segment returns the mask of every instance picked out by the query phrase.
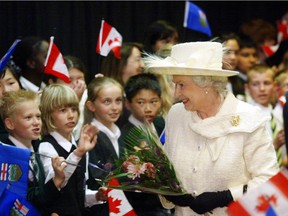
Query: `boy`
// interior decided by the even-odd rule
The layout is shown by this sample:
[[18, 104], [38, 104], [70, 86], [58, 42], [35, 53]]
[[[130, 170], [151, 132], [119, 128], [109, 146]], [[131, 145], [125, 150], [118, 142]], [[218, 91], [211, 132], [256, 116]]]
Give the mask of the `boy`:
[[275, 89], [274, 74], [273, 69], [265, 65], [256, 65], [248, 71], [247, 76], [247, 81], [246, 88], [250, 95], [252, 99], [251, 104], [257, 106], [263, 113], [263, 115], [266, 115], [271, 118], [270, 125], [267, 125], [273, 139], [274, 147], [277, 152], [277, 156], [279, 165], [282, 165], [282, 160], [283, 156], [280, 155], [286, 152], [282, 149], [285, 145], [285, 138], [283, 128], [277, 128], [276, 124], [275, 119], [272, 112], [273, 108], [271, 104], [271, 100], [272, 100], [275, 93]]
[[[159, 137], [164, 128], [164, 121], [162, 117], [162, 123], [153, 123], [159, 112], [161, 107], [161, 88], [159, 83], [155, 75], [148, 73], [143, 73], [130, 77], [125, 86], [124, 89], [126, 96], [125, 104], [127, 109], [130, 110], [131, 113], [126, 124], [121, 128], [121, 135], [119, 139], [119, 144], [125, 145], [125, 137], [133, 127], [150, 127]], [[163, 208], [157, 195], [151, 194], [147, 194], [131, 192], [125, 192], [126, 197], [131, 204], [135, 211], [138, 216], [145, 215], [155, 216], [158, 215], [171, 215], [168, 211]]]
[[33, 152], [29, 164], [29, 187], [27, 195], [27, 199], [35, 206], [42, 215], [48, 215], [46, 205], [48, 201], [60, 195], [60, 191], [59, 189], [64, 180], [65, 180], [64, 169], [67, 165], [63, 157], [56, 157], [52, 159], [53, 169], [56, 175], [44, 185], [45, 178], [44, 169], [38, 154], [34, 154], [37, 148], [35, 144], [36, 144], [40, 136], [42, 123], [41, 118], [41, 114], [39, 108], [39, 99], [37, 94], [29, 90], [21, 90], [13, 92], [5, 92], [0, 103], [0, 108], [1, 118], [9, 134], [8, 138], [2, 142], [21, 148], [28, 148]]

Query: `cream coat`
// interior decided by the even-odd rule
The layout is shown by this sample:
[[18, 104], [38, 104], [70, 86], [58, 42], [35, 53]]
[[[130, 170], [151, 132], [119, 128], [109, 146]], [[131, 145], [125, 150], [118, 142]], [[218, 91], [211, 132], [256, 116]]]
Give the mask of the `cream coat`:
[[[248, 190], [251, 190], [267, 180], [279, 171], [275, 152], [270, 135], [266, 129], [265, 124], [269, 119], [260, 115], [260, 114], [254, 107], [235, 98], [233, 94], [229, 93], [217, 115], [203, 120], [199, 118], [196, 112], [190, 112], [185, 109], [182, 103], [177, 104], [172, 107], [168, 115], [167, 124], [165, 148], [176, 169], [179, 178], [187, 192], [195, 196], [205, 192], [221, 191], [229, 189], [234, 199], [235, 200], [243, 195], [243, 185], [248, 183]], [[184, 207], [175, 206], [175, 216], [184, 216], [197, 215], [188, 207]], [[213, 216], [222, 215], [226, 215], [226, 208], [218, 208], [213, 210]], [[164, 207], [169, 208], [173, 207], [171, 203], [167, 201], [162, 197], [161, 201]]]

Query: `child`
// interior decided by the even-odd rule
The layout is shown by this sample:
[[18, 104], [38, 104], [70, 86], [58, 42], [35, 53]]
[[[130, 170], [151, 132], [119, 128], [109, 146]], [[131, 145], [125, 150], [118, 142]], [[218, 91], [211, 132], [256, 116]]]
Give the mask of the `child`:
[[[134, 127], [139, 126], [146, 127], [150, 127], [159, 137], [164, 128], [163, 125], [164, 124], [154, 125], [153, 121], [156, 117], [161, 107], [161, 88], [159, 83], [155, 75], [148, 73], [143, 73], [130, 77], [124, 88], [126, 96], [125, 104], [128, 110], [130, 110], [131, 114], [129, 117], [128, 122], [121, 129], [121, 135], [119, 139], [119, 145], [125, 145], [125, 137], [130, 131]], [[157, 195], [131, 192], [124, 192], [128, 200], [131, 204], [135, 211], [138, 216], [143, 215], [151, 215], [149, 216], [158, 215], [170, 215], [162, 206]]]
[[[18, 75], [19, 70], [16, 66], [14, 62], [11, 60], [10, 60], [0, 73], [1, 73], [0, 78], [0, 98], [2, 98], [3, 94], [6, 92], [13, 91], [17, 91], [21, 89], [21, 87]], [[0, 122], [0, 139], [1, 141], [6, 140], [8, 136], [8, 132], [7, 132], [3, 123], [1, 119]]]
[[[3, 140], [4, 143], [21, 148], [28, 148], [34, 153], [36, 149], [35, 142], [39, 139], [42, 123], [40, 115], [41, 115], [39, 108], [39, 99], [36, 93], [28, 90], [18, 90], [20, 91], [7, 92], [3, 95], [0, 106], [1, 119], [2, 119], [9, 134], [7, 140]], [[52, 163], [55, 174], [54, 178], [52, 179], [44, 185], [45, 178], [44, 169], [38, 154], [33, 154], [31, 157], [29, 175], [29, 188], [27, 196], [27, 199], [32, 202], [41, 214], [42, 215], [47, 215], [46, 204], [47, 200], [56, 197], [60, 194], [58, 189], [61, 185], [65, 178], [63, 170], [66, 166], [62, 157], [56, 157], [52, 159]], [[37, 169], [34, 168], [36, 164]]]
[[[106, 77], [99, 77], [93, 79], [89, 84], [87, 89], [88, 95], [85, 111], [85, 123], [90, 123], [96, 126], [99, 130], [97, 137], [97, 145], [89, 153], [89, 162], [96, 164], [115, 164], [114, 160], [118, 158], [120, 153], [122, 150], [118, 143], [118, 139], [120, 136], [120, 130], [115, 123], [119, 118], [122, 112], [123, 104], [123, 93], [124, 91], [122, 86], [119, 82], [112, 78]], [[90, 189], [97, 190], [101, 186], [94, 179], [96, 178], [101, 179], [101, 172], [91, 167], [89, 179], [87, 183]], [[91, 215], [110, 215], [107, 203], [102, 205], [95, 205], [90, 209]]]
[[[272, 137], [275, 149], [278, 154], [286, 152], [280, 149], [285, 146], [285, 137], [283, 128], [277, 128], [276, 124], [275, 119], [272, 112], [273, 108], [271, 104], [271, 100], [275, 94], [275, 90], [274, 74], [273, 70], [269, 66], [263, 65], [256, 65], [248, 71], [247, 76], [247, 82], [246, 86], [245, 86], [252, 98], [251, 104], [257, 106], [265, 116], [271, 118], [270, 125], [268, 121], [268, 127]], [[282, 165], [282, 155], [277, 155], [279, 164]]]
[[121, 129], [121, 136], [120, 138], [122, 142], [123, 139], [129, 132], [132, 127], [138, 126], [147, 127], [147, 126], [151, 127], [155, 134], [159, 136], [163, 130], [163, 125], [159, 126], [152, 123], [157, 116], [161, 108], [161, 88], [159, 83], [155, 75], [148, 73], [143, 73], [130, 78], [125, 86], [124, 91], [125, 89], [126, 99], [125, 104], [127, 109], [131, 112], [131, 115], [129, 116], [128, 123], [124, 125]]
[[[84, 213], [85, 187], [84, 180], [85, 180], [86, 164], [85, 153], [93, 149], [96, 144], [97, 135], [96, 134], [96, 127], [91, 125], [86, 125], [82, 128], [78, 146], [72, 134], [72, 132], [77, 123], [79, 115], [79, 103], [76, 93], [70, 87], [59, 84], [51, 84], [44, 89], [41, 98], [41, 104], [40, 108], [42, 113], [43, 128], [43, 136], [42, 141], [39, 146], [39, 154], [54, 156], [57, 155], [64, 157], [67, 162], [67, 166], [64, 171], [65, 173], [65, 180], [61, 186], [61, 196], [47, 204], [51, 212], [55, 212], [60, 215], [83, 215]], [[40, 157], [44, 165], [45, 174], [46, 178], [46, 182], [53, 178], [55, 174], [52, 168], [51, 161], [46, 157]]]

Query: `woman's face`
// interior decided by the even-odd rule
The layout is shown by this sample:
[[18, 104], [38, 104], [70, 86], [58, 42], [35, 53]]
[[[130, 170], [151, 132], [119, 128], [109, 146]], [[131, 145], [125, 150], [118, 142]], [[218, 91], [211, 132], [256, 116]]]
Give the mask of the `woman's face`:
[[1, 79], [0, 80], [0, 98], [2, 98], [2, 97], [5, 92], [16, 91], [20, 90], [20, 85], [18, 81], [14, 76], [12, 72], [11, 72], [9, 68], [7, 68], [5, 72], [5, 76]]
[[144, 66], [144, 64], [141, 58], [141, 53], [139, 49], [135, 47], [132, 50], [131, 55], [128, 57], [126, 66], [123, 68], [122, 75], [122, 80], [124, 84], [125, 84], [130, 77], [138, 74], [142, 73]]
[[228, 39], [224, 46], [227, 50], [223, 55], [223, 69], [231, 70], [235, 70], [236, 67], [238, 62], [239, 45], [237, 41], [238, 40], [232, 39]]
[[175, 84], [175, 97], [178, 101], [183, 103], [185, 107], [186, 110], [191, 111], [197, 111], [201, 109], [207, 99], [205, 96], [205, 90], [194, 83], [191, 77], [192, 76], [177, 75], [173, 75], [173, 81]]

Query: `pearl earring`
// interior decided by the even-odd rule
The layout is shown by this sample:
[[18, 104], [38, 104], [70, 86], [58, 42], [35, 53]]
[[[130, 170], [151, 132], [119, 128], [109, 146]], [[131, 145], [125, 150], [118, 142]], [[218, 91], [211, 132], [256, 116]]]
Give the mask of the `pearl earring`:
[[206, 96], [208, 93], [207, 89], [205, 92]]

